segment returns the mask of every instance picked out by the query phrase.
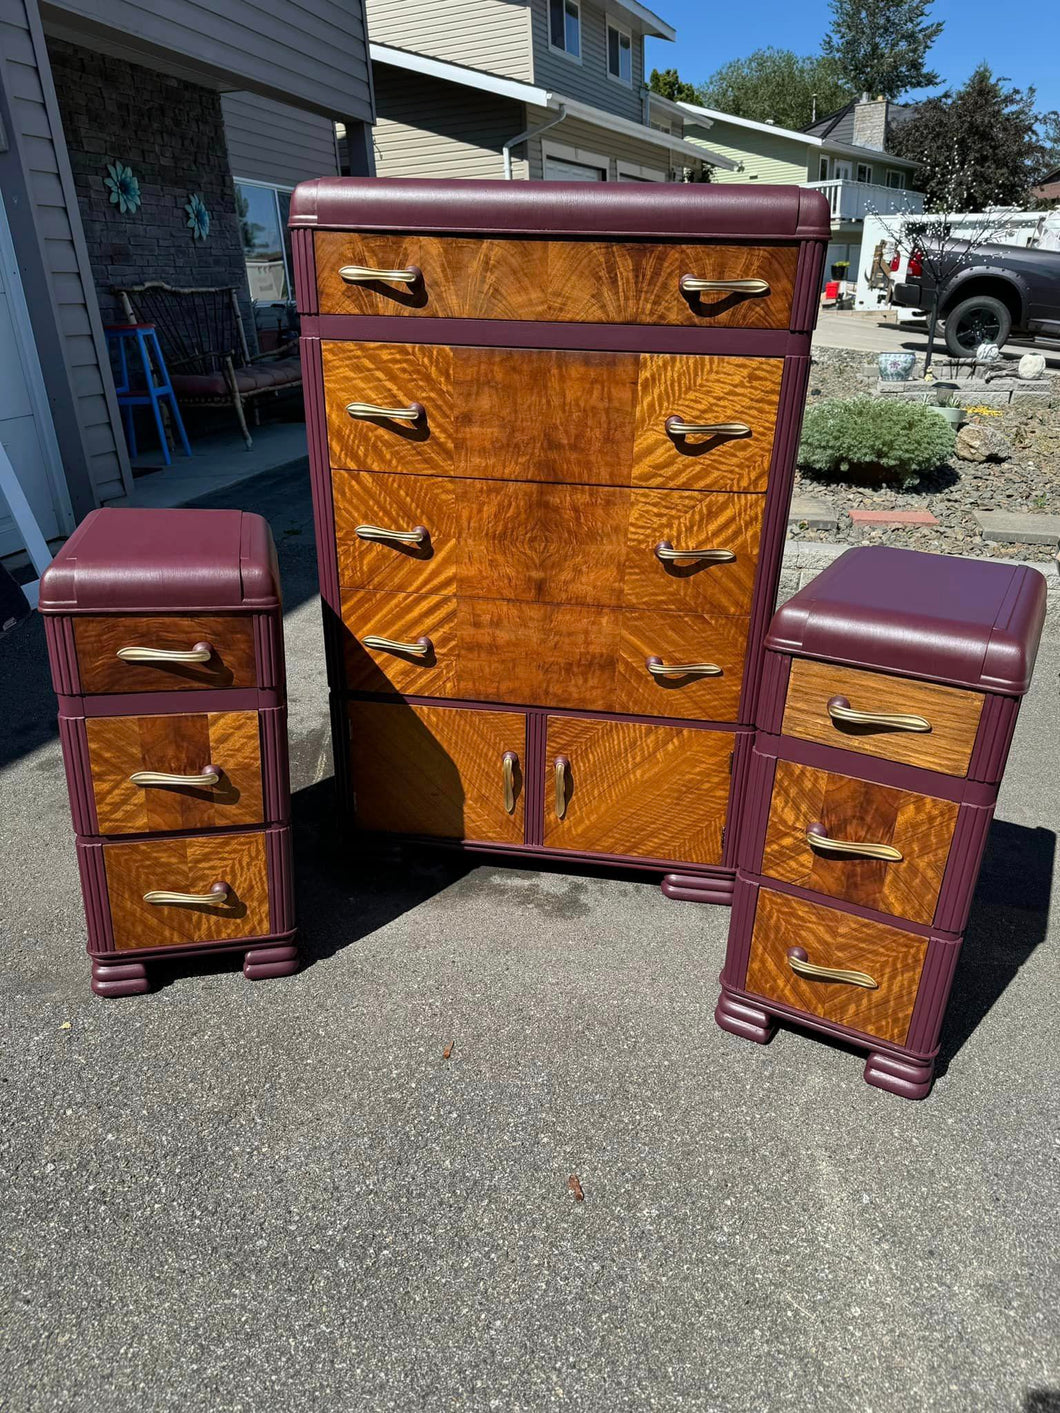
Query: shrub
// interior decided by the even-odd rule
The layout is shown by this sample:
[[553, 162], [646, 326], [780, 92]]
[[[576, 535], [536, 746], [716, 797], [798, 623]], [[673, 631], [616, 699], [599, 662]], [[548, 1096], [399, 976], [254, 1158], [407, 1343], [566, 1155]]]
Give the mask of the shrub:
[[879, 398], [863, 397], [817, 403], [806, 411], [798, 462], [804, 468], [850, 480], [899, 481], [903, 486], [915, 483], [921, 474], [936, 468], [952, 455], [956, 436], [946, 420], [922, 404]]

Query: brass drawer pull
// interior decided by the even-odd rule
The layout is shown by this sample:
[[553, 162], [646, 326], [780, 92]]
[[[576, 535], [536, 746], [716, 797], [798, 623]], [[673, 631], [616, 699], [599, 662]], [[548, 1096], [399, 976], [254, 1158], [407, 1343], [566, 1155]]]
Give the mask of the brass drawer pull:
[[117, 650], [117, 657], [126, 662], [141, 663], [206, 663], [213, 655], [214, 649], [210, 643], [204, 641], [195, 644], [190, 650], [180, 650], [162, 649], [143, 646], [127, 646]]
[[664, 425], [666, 432], [672, 436], [709, 435], [735, 439], [751, 436], [751, 428], [746, 424], [739, 422], [712, 424], [687, 422], [679, 416], [671, 415], [666, 418]]
[[374, 635], [366, 635], [361, 640], [364, 646], [369, 648], [396, 653], [400, 653], [418, 657], [425, 657], [431, 653], [433, 646], [430, 638], [423, 636], [413, 642], [405, 642]]
[[143, 895], [143, 901], [153, 905], [220, 905], [226, 903], [232, 890], [227, 882], [219, 881], [213, 884], [206, 894], [198, 894], [175, 892], [164, 890], [151, 890]]
[[352, 402], [346, 405], [346, 411], [352, 418], [371, 419], [383, 419], [416, 422], [425, 416], [425, 409], [421, 403], [414, 403], [401, 407], [388, 407], [360, 402]]
[[723, 676], [723, 670], [719, 665], [711, 663], [685, 664], [665, 664], [658, 656], [651, 656], [646, 661], [647, 670], [655, 677], [677, 677], [690, 675], [697, 676]]
[[506, 811], [509, 815], [514, 814], [515, 806], [515, 791], [514, 772], [518, 759], [515, 753], [509, 750], [505, 752], [502, 758], [502, 771], [504, 806]]
[[909, 714], [893, 714], [861, 711], [850, 707], [849, 699], [842, 696], [835, 696], [828, 701], [827, 710], [833, 722], [839, 722], [862, 725], [872, 725], [901, 731], [918, 732], [930, 732], [932, 728], [929, 720], [922, 716]]
[[679, 279], [679, 288], [683, 294], [714, 291], [753, 294], [768, 294], [771, 287], [767, 281], [759, 278], [716, 280], [685, 275]]
[[353, 284], [377, 281], [395, 283], [414, 284], [422, 278], [422, 272], [417, 266], [411, 266], [401, 269], [387, 269], [349, 265], [340, 267], [338, 274], [345, 283]]
[[554, 803], [556, 817], [561, 820], [565, 818], [567, 807], [567, 796], [568, 774], [570, 764], [569, 759], [564, 756], [557, 756], [554, 762], [554, 774], [555, 794]]
[[855, 970], [825, 967], [809, 962], [805, 949], [798, 947], [792, 947], [787, 950], [788, 965], [797, 975], [813, 980], [835, 981], [867, 989], [878, 989], [879, 983], [867, 973]]
[[130, 783], [141, 787], [166, 786], [213, 786], [219, 782], [221, 773], [215, 765], [206, 765], [199, 774], [178, 774], [150, 771], [138, 771], [129, 776]]
[[831, 838], [820, 823], [814, 823], [809, 826], [805, 837], [807, 843], [812, 850], [858, 856], [869, 859], [893, 862], [903, 861], [903, 854], [897, 848], [883, 843], [863, 842]]
[[355, 534], [363, 540], [382, 542], [387, 542], [391, 541], [404, 544], [423, 544], [429, 537], [429, 531], [424, 526], [417, 526], [410, 530], [395, 530], [367, 524], [355, 526]]
[[716, 563], [734, 562], [737, 556], [734, 552], [724, 549], [699, 549], [685, 550], [675, 549], [670, 541], [663, 540], [655, 548], [654, 553], [660, 561], [667, 562], [690, 559]]

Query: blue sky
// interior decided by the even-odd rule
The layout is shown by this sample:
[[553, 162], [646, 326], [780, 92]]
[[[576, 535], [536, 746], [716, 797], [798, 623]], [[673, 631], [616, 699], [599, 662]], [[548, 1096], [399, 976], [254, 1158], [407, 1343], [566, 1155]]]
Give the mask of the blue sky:
[[[1060, 4], [1053, 0], [1025, 5], [1000, 6], [996, 0], [936, 0], [932, 16], [946, 25], [928, 60], [947, 86], [959, 86], [979, 61], [986, 59], [996, 74], [1004, 75], [1019, 87], [1037, 86], [1039, 109], [1060, 108]], [[677, 67], [683, 79], [698, 83], [727, 60], [744, 56], [755, 48], [770, 45], [806, 53], [815, 51], [830, 22], [829, 0], [757, 0], [752, 4], [721, 3], [717, 0], [646, 0], [650, 7], [677, 28], [677, 44], [648, 40], [647, 67]]]

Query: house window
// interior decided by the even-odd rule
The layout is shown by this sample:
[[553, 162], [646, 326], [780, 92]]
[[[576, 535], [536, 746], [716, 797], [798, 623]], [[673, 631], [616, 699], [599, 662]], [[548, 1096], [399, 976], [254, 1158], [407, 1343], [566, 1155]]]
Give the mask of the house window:
[[871, 167], [865, 163], [858, 163], [856, 171], [856, 180], [860, 183], [871, 183]]
[[828, 180], [828, 172], [829, 166], [828, 159], [825, 155], [820, 158], [819, 175], [819, 180], [822, 181]]
[[580, 0], [549, 0], [549, 42], [552, 49], [565, 53], [568, 57], [580, 61], [581, 57], [581, 25]]
[[886, 177], [886, 183], [889, 188], [905, 190], [906, 185], [906, 175], [905, 171], [888, 170]]
[[607, 60], [609, 77], [626, 85], [632, 86], [632, 42], [630, 33], [609, 20], [607, 26]]
[[237, 212], [240, 222], [250, 296], [257, 303], [287, 302], [293, 298], [292, 284], [290, 276], [291, 260], [287, 224], [292, 189], [238, 180], [235, 184]]

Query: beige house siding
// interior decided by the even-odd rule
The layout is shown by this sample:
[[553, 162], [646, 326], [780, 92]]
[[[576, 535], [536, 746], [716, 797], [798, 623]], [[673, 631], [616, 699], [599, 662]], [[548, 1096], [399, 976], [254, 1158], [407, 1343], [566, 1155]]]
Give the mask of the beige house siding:
[[[48, 382], [50, 358], [56, 355], [62, 360], [73, 405], [64, 409], [64, 398], [48, 385], [75, 512], [82, 515], [95, 503], [127, 494], [132, 485], [125, 443], [114, 436], [119, 420], [100, 317], [42, 31], [35, 6], [20, 0], [0, 0], [0, 82], [9, 106], [12, 146], [17, 149], [28, 186], [27, 197], [32, 206], [43, 289], [35, 288], [37, 272], [23, 259], [23, 276], [41, 362]], [[48, 343], [57, 331], [54, 354]]]
[[817, 179], [816, 166], [811, 174], [808, 163], [817, 157], [816, 150], [795, 140], [742, 128], [717, 120], [709, 128], [698, 124], [691, 114], [686, 124], [685, 139], [703, 145], [735, 161], [743, 163], [744, 171], [714, 170], [712, 181], [742, 183], [755, 181], [765, 184], [795, 184]]
[[[520, 103], [377, 63], [374, 67], [377, 121], [372, 134], [378, 176], [388, 177], [503, 178], [503, 143], [528, 127], [525, 107]], [[513, 162], [514, 177], [526, 178], [526, 162], [520, 159]]]
[[254, 94], [242, 92], [222, 95], [221, 104], [230, 165], [234, 178], [292, 187], [308, 178], [338, 175], [338, 156], [334, 124], [331, 119], [272, 101]]
[[369, 37], [373, 41], [502, 76], [528, 81], [532, 79], [530, 12], [525, 0], [432, 0], [367, 0]]

